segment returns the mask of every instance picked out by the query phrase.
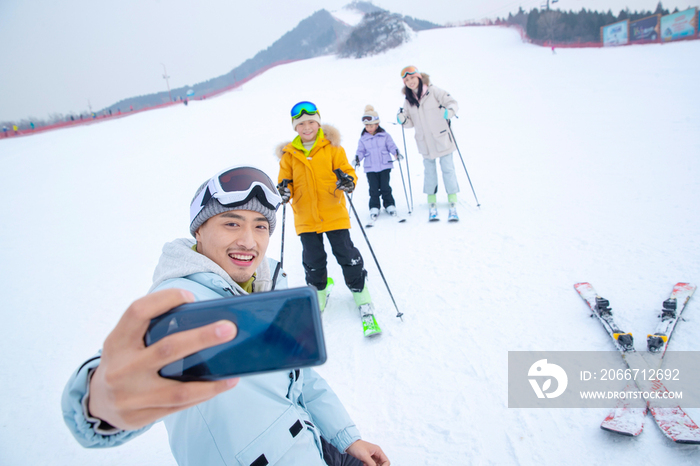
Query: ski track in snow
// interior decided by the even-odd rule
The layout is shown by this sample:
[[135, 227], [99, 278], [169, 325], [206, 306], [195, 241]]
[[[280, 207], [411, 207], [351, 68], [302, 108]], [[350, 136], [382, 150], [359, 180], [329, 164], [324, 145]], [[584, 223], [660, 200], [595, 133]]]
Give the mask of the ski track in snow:
[[[620, 327], [641, 336], [654, 329], [658, 309], [676, 281], [700, 282], [699, 169], [700, 91], [697, 86], [699, 42], [600, 49], [561, 49], [553, 56], [548, 49], [521, 43], [515, 31], [494, 27], [442, 29], [418, 33], [412, 42], [380, 56], [355, 61], [324, 57], [277, 67], [247, 83], [241, 92], [108, 122], [0, 142], [0, 188], [6, 200], [0, 207], [1, 260], [6, 334], [2, 344], [6, 374], [0, 388], [8, 402], [0, 414], [0, 464], [174, 464], [162, 424], [123, 447], [101, 451], [83, 450], [70, 436], [58, 412], [61, 391], [72, 370], [97, 350], [128, 304], [146, 292], [163, 243], [187, 235], [188, 206], [194, 190], [208, 176], [226, 166], [251, 163], [276, 176], [275, 144], [293, 138], [286, 110], [299, 100], [312, 100], [320, 107], [323, 120], [339, 128], [347, 154], [352, 158], [362, 127], [359, 120], [366, 103], [376, 107], [383, 125], [404, 152], [400, 127], [391, 124], [401, 102], [398, 70], [410, 63], [431, 74], [432, 83], [453, 93], [461, 107], [452, 127], [482, 207], [478, 210], [458, 154], [454, 158], [461, 188], [458, 223], [448, 223], [446, 194], [438, 192], [441, 221], [428, 224], [422, 170], [411, 129], [405, 132], [415, 211], [409, 216], [398, 169], [392, 172], [392, 186], [403, 225], [382, 213], [373, 228], [365, 230], [405, 321], [401, 322], [352, 212], [352, 241], [362, 251], [382, 336], [363, 338], [360, 318], [328, 244], [329, 272], [336, 284], [323, 318], [329, 360], [317, 370], [330, 381], [367, 441], [380, 444], [395, 465], [478, 464], [698, 464], [699, 447], [671, 444], [647, 416], [644, 431], [637, 439], [618, 436], [599, 429], [607, 409], [508, 409], [508, 350], [614, 350], [606, 334], [573, 289], [575, 282], [588, 281], [610, 301]], [[689, 303], [669, 349], [699, 351], [700, 313], [696, 295]], [[300, 243], [294, 231], [292, 210], [287, 209], [284, 265], [292, 287], [305, 285]], [[353, 201], [362, 222], [368, 217], [367, 180], [362, 170]], [[281, 212], [268, 254], [279, 258]], [[687, 413], [700, 423], [700, 409], [688, 408]], [[41, 424], [42, 447], [33, 447]]]

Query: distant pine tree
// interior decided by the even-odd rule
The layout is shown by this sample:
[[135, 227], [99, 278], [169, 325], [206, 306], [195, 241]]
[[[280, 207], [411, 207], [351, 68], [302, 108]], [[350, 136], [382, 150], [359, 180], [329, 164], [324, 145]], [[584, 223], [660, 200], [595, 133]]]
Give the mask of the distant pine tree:
[[534, 38], [539, 39], [540, 37], [538, 29], [538, 22], [540, 14], [538, 9], [532, 9], [528, 15], [526, 26], [526, 33], [530, 38]]
[[527, 14], [521, 8], [516, 15], [509, 14], [507, 20], [497, 20], [503, 23], [517, 25], [523, 28], [530, 39], [537, 41], [549, 41], [561, 43], [592, 42], [600, 42], [600, 28], [618, 21], [628, 20], [632, 21], [656, 14], [669, 14], [659, 1], [655, 12], [647, 11], [632, 12], [628, 9], [622, 10], [617, 17], [609, 10], [603, 13], [584, 9], [578, 12], [565, 12], [558, 10], [541, 11], [537, 9], [533, 9]]
[[345, 58], [349, 57], [360, 58], [377, 54], [396, 47], [409, 40], [410, 36], [406, 24], [400, 15], [382, 11], [365, 15], [360, 23], [354, 28], [345, 42], [339, 46], [339, 55]]
[[669, 10], [663, 8], [663, 6], [661, 1], [660, 0], [654, 12], [654, 14], [668, 15], [669, 14]]
[[520, 26], [525, 30], [526, 26], [528, 15], [520, 6], [519, 9], [515, 16], [511, 14], [513, 13], [509, 13], [508, 19], [504, 22], [508, 24], [515, 24]]

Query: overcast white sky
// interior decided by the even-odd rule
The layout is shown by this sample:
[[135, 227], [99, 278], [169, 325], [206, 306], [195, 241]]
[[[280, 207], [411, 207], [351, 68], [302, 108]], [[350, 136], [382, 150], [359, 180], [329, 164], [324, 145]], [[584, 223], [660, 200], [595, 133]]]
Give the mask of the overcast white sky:
[[[76, 0], [0, 0], [0, 121], [29, 117], [46, 118], [52, 113], [67, 113], [87, 110], [89, 102], [96, 111], [125, 98], [166, 90], [162, 65], [167, 67], [171, 88], [194, 84], [226, 73], [271, 44], [315, 11], [324, 8], [330, 11], [342, 8], [352, 0], [276, 0], [261, 2], [214, 0], [124, 0], [114, 1]], [[441, 24], [506, 16], [521, 6], [528, 11], [546, 0], [433, 0], [420, 2], [413, 0], [373, 0], [374, 4], [388, 10]], [[563, 10], [588, 9], [617, 12], [627, 7], [633, 10], [654, 10], [659, 0], [559, 0], [558, 7]], [[664, 7], [682, 9], [700, 4], [699, 0], [663, 1]]]

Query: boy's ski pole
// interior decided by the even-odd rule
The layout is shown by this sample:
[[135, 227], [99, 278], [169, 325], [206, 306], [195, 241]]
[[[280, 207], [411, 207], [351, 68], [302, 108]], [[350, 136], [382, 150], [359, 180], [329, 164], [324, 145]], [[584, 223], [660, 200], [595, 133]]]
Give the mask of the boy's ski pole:
[[402, 180], [402, 183], [406, 199], [408, 209], [408, 213], [411, 214], [412, 212], [411, 206], [410, 206], [406, 189], [406, 186], [401, 166], [401, 162], [399, 158], [399, 152], [397, 148], [396, 154], [397, 158], [397, 162], [399, 166]]
[[473, 186], [466, 167], [465, 163], [463, 159], [455, 137], [451, 128], [451, 122], [448, 118], [447, 123], [448, 121], [448, 126], [459, 155], [466, 174], [468, 178], [469, 183], [475, 198], [477, 205], [478, 208], [480, 208], [480, 204], [477, 197]]
[[[404, 147], [404, 154], [406, 162], [407, 170], [407, 175], [411, 200], [410, 211], [414, 210], [413, 209], [413, 198], [411, 186], [410, 170], [409, 165], [407, 152], [406, 145], [405, 133], [403, 124], [401, 124], [402, 131], [402, 135]], [[403, 113], [403, 107], [400, 108], [400, 113]]]
[[[394, 305], [397, 311], [397, 317], [402, 319], [403, 313], [400, 312], [392, 294], [388, 284], [366, 234], [355, 208], [349, 195], [346, 193], [349, 203], [358, 223], [372, 255], [387, 289]], [[354, 183], [354, 180], [348, 175], [340, 169], [333, 170], [339, 181], [345, 181], [349, 180]]]
[[[282, 231], [281, 232], [281, 250], [280, 261], [277, 266], [274, 273], [272, 281], [272, 286], [271, 290], [275, 289], [277, 279], [280, 271], [283, 265], [284, 251], [285, 228], [286, 220], [286, 204], [288, 203], [283, 203]], [[284, 179], [282, 182], [282, 185], [285, 189], [292, 180]]]
[[[356, 156], [355, 159], [354, 168], [356, 172], [359, 168], [360, 164], [358, 156]], [[352, 194], [351, 192], [349, 196], [351, 200], [354, 194], [354, 190]]]

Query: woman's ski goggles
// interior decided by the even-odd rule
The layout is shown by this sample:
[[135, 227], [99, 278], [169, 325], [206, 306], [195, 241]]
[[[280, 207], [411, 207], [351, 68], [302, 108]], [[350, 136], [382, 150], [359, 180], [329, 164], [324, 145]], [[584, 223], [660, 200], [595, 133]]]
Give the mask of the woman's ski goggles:
[[373, 122], [377, 122], [379, 121], [379, 117], [378, 116], [368, 115], [364, 115], [362, 118], [362, 122], [365, 124], [373, 124]]
[[291, 112], [291, 116], [293, 120], [299, 118], [305, 113], [311, 115], [318, 113], [318, 109], [317, 109], [316, 105], [311, 102], [306, 101], [302, 101], [293, 106]]
[[401, 77], [402, 79], [406, 77], [407, 75], [411, 75], [415, 74], [419, 72], [417, 68], [414, 66], [407, 66], [401, 70]]
[[275, 186], [267, 175], [259, 169], [251, 167], [235, 167], [223, 171], [212, 178], [191, 203], [190, 212], [190, 222], [191, 224], [207, 204], [211, 198], [216, 198], [223, 206], [232, 207], [243, 205], [255, 197], [265, 206], [276, 211], [282, 201]]

